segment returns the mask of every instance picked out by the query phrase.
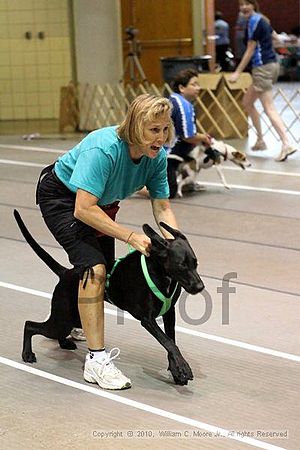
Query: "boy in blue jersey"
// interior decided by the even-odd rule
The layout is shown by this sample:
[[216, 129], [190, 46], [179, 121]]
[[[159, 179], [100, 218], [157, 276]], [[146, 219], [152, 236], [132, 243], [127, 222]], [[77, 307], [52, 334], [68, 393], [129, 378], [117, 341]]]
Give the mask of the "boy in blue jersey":
[[[173, 140], [173, 126], [171, 118], [171, 104], [167, 99], [146, 94], [138, 97], [131, 104], [124, 120], [119, 127], [109, 127], [94, 131], [87, 136], [77, 145], [58, 159], [55, 164], [44, 169], [41, 174], [37, 189], [37, 200], [46, 224], [56, 239], [67, 252], [70, 262], [80, 274], [80, 279], [78, 294], [78, 306], [83, 329], [86, 336], [89, 351], [86, 357], [84, 371], [84, 380], [95, 383], [105, 389], [122, 389], [131, 387], [131, 381], [117, 369], [112, 361], [116, 356], [106, 352], [104, 344], [104, 292], [106, 276], [106, 267], [110, 267], [114, 260], [114, 239], [121, 240], [147, 256], [151, 250], [151, 241], [144, 233], [136, 232], [114, 221], [119, 202], [146, 185], [150, 194], [153, 213], [157, 224], [162, 221], [178, 229], [175, 217], [169, 205], [169, 190], [167, 180], [167, 167], [166, 152], [163, 146]], [[168, 232], [161, 230], [164, 237], [171, 238]]]
[[263, 137], [259, 114], [254, 105], [255, 101], [259, 99], [263, 106], [265, 114], [267, 115], [278, 134], [282, 143], [281, 152], [275, 160], [279, 162], [284, 161], [292, 154], [296, 152], [296, 148], [289, 143], [284, 124], [280, 116], [275, 107], [272, 92], [272, 86], [277, 80], [279, 73], [279, 66], [273, 46], [272, 39], [278, 39], [278, 35], [272, 28], [267, 18], [262, 15], [258, 12], [258, 4], [256, 0], [240, 0], [240, 11], [247, 20], [246, 36], [247, 46], [246, 50], [239, 65], [230, 78], [231, 83], [237, 81], [240, 74], [251, 61], [253, 83], [249, 88], [246, 93], [243, 100], [243, 106], [250, 117], [257, 133], [257, 140], [252, 149], [254, 151], [266, 150], [266, 146]]
[[176, 172], [180, 161], [189, 159], [188, 155], [195, 145], [202, 144], [209, 146], [211, 139], [207, 134], [197, 133], [195, 113], [194, 107], [192, 103], [198, 96], [200, 88], [198, 80], [198, 72], [192, 68], [180, 71], [174, 79], [172, 84], [173, 92], [169, 99], [173, 105], [172, 118], [174, 124], [176, 136], [176, 142], [169, 152], [168, 163], [168, 180], [170, 191], [170, 198], [174, 198], [177, 193], [177, 187]]

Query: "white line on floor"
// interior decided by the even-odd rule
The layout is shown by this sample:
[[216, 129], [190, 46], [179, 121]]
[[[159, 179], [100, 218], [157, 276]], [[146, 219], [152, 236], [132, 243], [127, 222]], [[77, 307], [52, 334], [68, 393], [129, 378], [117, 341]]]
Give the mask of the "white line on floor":
[[70, 387], [120, 403], [131, 407], [181, 423], [191, 426], [195, 428], [208, 431], [214, 434], [217, 439], [223, 437], [237, 441], [259, 448], [270, 450], [285, 450], [284, 448], [273, 445], [248, 437], [242, 437], [236, 431], [228, 430], [177, 414], [143, 403], [102, 390], [61, 377], [6, 358], [0, 356], [0, 363], [4, 364], [11, 367], [69, 387]]
[[[235, 340], [214, 335], [205, 333], [182, 327], [176, 325], [175, 330], [178, 332], [189, 335], [209, 340], [236, 347], [264, 354], [289, 360], [296, 362], [300, 362], [300, 356], [267, 348], [250, 344]], [[33, 295], [46, 298], [51, 299], [51, 295], [45, 292], [37, 290], [27, 288], [13, 284], [0, 281], [0, 287], [14, 290], [19, 291]], [[126, 312], [119, 310], [120, 311], [110, 308], [105, 308], [105, 313], [111, 315], [115, 316], [120, 315], [118, 316], [124, 315], [125, 318], [131, 320], [136, 320], [131, 315]]]
[[8, 149], [23, 150], [29, 150], [35, 152], [41, 152], [46, 153], [44, 152], [60, 154], [65, 152], [67, 150], [55, 149], [46, 148], [38, 147], [25, 146], [15, 145], [8, 145], [0, 144], [0, 148]]
[[[247, 172], [264, 174], [271, 175], [298, 177], [300, 177], [300, 173], [288, 172], [275, 171], [258, 169], [252, 169], [248, 168], [244, 171], [247, 173]], [[237, 171], [241, 172], [241, 169], [237, 167], [223, 166], [222, 165], [222, 169], [229, 170]]]
[[10, 160], [4, 159], [0, 159], [0, 164], [17, 165], [33, 167], [43, 167], [47, 166], [46, 162], [45, 164], [35, 163], [23, 161]]
[[[64, 153], [69, 150], [56, 149], [43, 147], [32, 147], [28, 145], [20, 145], [0, 144], [0, 148], [5, 148], [15, 150], [28, 150], [34, 152], [41, 152], [46, 153], [44, 152], [53, 153]], [[288, 172], [283, 172], [272, 170], [257, 169], [251, 168], [247, 168], [245, 172], [260, 173], [271, 175], [279, 175], [295, 177], [300, 177], [300, 173]], [[227, 170], [236, 170], [240, 172], [242, 168], [233, 166], [234, 167], [222, 165], [222, 169]]]
[[[236, 189], [253, 191], [264, 192], [274, 193], [281, 194], [296, 195], [296, 196], [300, 195], [300, 191], [288, 190], [279, 189], [267, 188], [251, 186], [243, 185], [228, 184], [229, 187], [232, 188]], [[213, 186], [224, 188], [223, 184], [219, 183], [211, 182], [205, 182], [201, 180], [201, 185], [208, 186]]]
[[[27, 150], [35, 152], [47, 152], [51, 153], [62, 154], [68, 150], [44, 148], [30, 146], [12, 145], [8, 145], [0, 144], [0, 148], [14, 149], [19, 150]], [[299, 173], [276, 171], [267, 170], [251, 168], [246, 168], [246, 172], [266, 174], [273, 175], [300, 177], [300, 173]], [[241, 173], [241, 168], [233, 166], [222, 165], [222, 169], [227, 170], [240, 171]]]
[[[277, 193], [277, 194], [300, 195], [300, 191], [287, 190], [267, 188], [243, 185], [237, 185], [229, 184], [230, 188], [245, 190], [264, 192]], [[17, 161], [4, 159], [0, 159], [0, 164], [6, 164], [26, 166], [39, 167], [43, 167], [47, 166], [47, 163], [43, 164], [34, 163], [22, 161]], [[207, 186], [213, 186], [220, 187], [224, 188], [223, 184], [220, 183], [208, 182], [201, 181], [201, 184]]]

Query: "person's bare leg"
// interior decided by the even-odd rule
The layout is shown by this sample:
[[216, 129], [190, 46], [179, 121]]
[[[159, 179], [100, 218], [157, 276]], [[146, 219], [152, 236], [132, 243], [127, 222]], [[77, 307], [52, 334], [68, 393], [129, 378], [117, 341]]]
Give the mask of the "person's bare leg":
[[79, 284], [78, 299], [78, 307], [83, 329], [87, 340], [88, 348], [93, 349], [100, 349], [104, 348], [104, 294], [106, 275], [106, 270], [104, 265], [100, 264], [93, 268], [94, 272], [93, 277], [90, 270], [88, 274], [88, 279], [84, 288], [83, 289], [84, 280], [81, 280]]
[[255, 101], [259, 98], [259, 94], [254, 88], [252, 84], [246, 92], [243, 99], [243, 105], [245, 110], [250, 117], [257, 134], [257, 141], [253, 148], [255, 150], [264, 149], [264, 143], [261, 125], [260, 117], [258, 112], [254, 105]]
[[274, 104], [272, 90], [267, 91], [262, 93], [260, 99], [263, 105], [265, 113], [269, 118], [273, 126], [277, 132], [279, 136], [282, 143], [281, 153], [274, 159], [278, 162], [282, 162], [286, 160], [288, 156], [296, 152], [298, 150], [290, 144], [287, 135], [284, 123]]
[[264, 111], [270, 120], [273, 126], [277, 132], [281, 140], [283, 145], [288, 145], [288, 140], [284, 124], [279, 114], [276, 109], [273, 99], [272, 89], [261, 93], [259, 97], [264, 108]]
[[93, 270], [86, 270], [82, 281], [80, 281], [78, 293], [78, 306], [83, 329], [87, 340], [88, 348], [93, 351], [86, 354], [84, 369], [84, 380], [91, 383], [97, 383], [102, 389], [117, 390], [131, 388], [131, 380], [122, 374], [122, 372], [115, 367], [112, 361], [119, 355], [120, 351], [118, 348], [113, 349], [108, 353], [104, 351], [104, 295], [106, 276], [106, 270], [104, 264], [100, 264], [93, 267]]

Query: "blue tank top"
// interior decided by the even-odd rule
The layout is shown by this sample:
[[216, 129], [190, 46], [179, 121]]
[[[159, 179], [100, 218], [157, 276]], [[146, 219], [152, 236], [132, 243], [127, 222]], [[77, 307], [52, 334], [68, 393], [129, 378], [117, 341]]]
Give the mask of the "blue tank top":
[[247, 25], [246, 37], [247, 41], [251, 40], [256, 41], [256, 47], [253, 55], [251, 61], [252, 68], [253, 68], [273, 62], [276, 62], [277, 60], [276, 54], [273, 47], [272, 38], [272, 34], [273, 30], [270, 24], [264, 19], [262, 15], [258, 13], [254, 13], [250, 18]]

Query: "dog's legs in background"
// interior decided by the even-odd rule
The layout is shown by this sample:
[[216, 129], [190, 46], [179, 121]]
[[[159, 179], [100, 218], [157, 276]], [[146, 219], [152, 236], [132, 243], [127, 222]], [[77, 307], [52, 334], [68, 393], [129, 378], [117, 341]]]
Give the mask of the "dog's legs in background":
[[188, 381], [193, 379], [193, 375], [190, 367], [181, 354], [178, 348], [170, 337], [169, 337], [163, 332], [154, 319], [148, 318], [143, 318], [141, 321], [141, 325], [167, 350], [168, 354], [169, 364], [169, 368], [176, 384], [182, 385], [186, 385]]
[[170, 197], [171, 199], [176, 197], [177, 192], [178, 188], [177, 181], [177, 169], [179, 165], [183, 160], [183, 159], [174, 154], [174, 157], [169, 156], [167, 160], [167, 165], [168, 163], [167, 169], [168, 181], [170, 193]]
[[189, 164], [188, 163], [182, 166], [182, 173], [185, 173], [186, 175], [184, 178], [181, 173], [179, 176], [178, 187], [178, 188], [177, 192], [180, 197], [182, 197], [182, 187], [190, 183], [194, 183], [196, 178], [197, 173], [193, 170], [191, 168]]
[[214, 165], [214, 167], [215, 167], [218, 174], [222, 182], [222, 183], [226, 189], [230, 189], [230, 188], [227, 183], [224, 175], [222, 170], [218, 165]]

